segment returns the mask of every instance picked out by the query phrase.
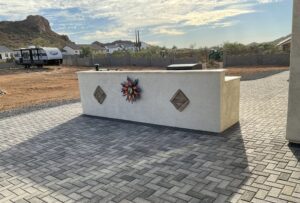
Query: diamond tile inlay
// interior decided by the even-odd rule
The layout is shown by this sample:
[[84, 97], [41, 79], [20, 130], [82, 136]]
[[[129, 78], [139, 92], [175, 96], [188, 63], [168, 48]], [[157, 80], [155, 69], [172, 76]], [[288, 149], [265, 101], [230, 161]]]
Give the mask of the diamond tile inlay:
[[175, 107], [178, 111], [182, 112], [188, 105], [190, 101], [189, 100], [185, 94], [179, 89], [174, 95], [171, 99], [170, 101]]
[[101, 104], [103, 103], [106, 97], [106, 95], [102, 88], [99, 86], [97, 86], [96, 90], [94, 92], [94, 96], [97, 101]]

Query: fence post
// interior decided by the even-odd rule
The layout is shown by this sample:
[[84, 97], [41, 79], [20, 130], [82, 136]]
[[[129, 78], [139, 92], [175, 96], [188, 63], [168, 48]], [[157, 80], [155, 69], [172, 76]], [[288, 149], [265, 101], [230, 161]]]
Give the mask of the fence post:
[[132, 66], [131, 54], [129, 52], [128, 54], [128, 65], [131, 66]]

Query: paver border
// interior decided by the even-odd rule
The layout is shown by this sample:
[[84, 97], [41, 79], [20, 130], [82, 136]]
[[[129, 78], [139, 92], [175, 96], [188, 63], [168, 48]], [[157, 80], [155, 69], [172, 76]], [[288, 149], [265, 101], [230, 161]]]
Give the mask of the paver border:
[[1, 111], [0, 112], [0, 120], [3, 119], [19, 115], [29, 113], [40, 110], [56, 107], [63, 105], [71, 104], [75, 103], [80, 102], [80, 99], [71, 99], [69, 100], [65, 100], [53, 101], [35, 105], [18, 108], [9, 110]]

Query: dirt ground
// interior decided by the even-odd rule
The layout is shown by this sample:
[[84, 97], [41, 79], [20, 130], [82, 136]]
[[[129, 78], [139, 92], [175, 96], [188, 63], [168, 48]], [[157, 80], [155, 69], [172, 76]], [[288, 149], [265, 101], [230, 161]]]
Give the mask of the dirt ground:
[[23, 107], [30, 106], [47, 102], [54, 101], [67, 100], [79, 98], [79, 93], [77, 79], [76, 75], [76, 71], [87, 70], [86, 68], [82, 68], [52, 67], [54, 68], [32, 69], [26, 70], [22, 69], [0, 70], [0, 89], [4, 91], [4, 95], [0, 96], [0, 111]]
[[[76, 71], [89, 70], [94, 68], [74, 67], [65, 67], [62, 66], [58, 67], [51, 67], [40, 69], [31, 69], [27, 70], [23, 69], [0, 69], [0, 111], [8, 110], [18, 108], [55, 101], [70, 100], [79, 98], [78, 79], [77, 81]], [[245, 76], [260, 73], [288, 70], [288, 67], [244, 67], [242, 68], [228, 68], [226, 74], [229, 75], [238, 75]], [[137, 67], [125, 67], [124, 69], [140, 69]], [[155, 69], [154, 67], [149, 69]]]
[[226, 75], [235, 76], [246, 76], [253, 75], [261, 73], [270, 73], [280, 71], [284, 71], [289, 70], [289, 67], [267, 67], [264, 66], [260, 67], [232, 67], [226, 68]]

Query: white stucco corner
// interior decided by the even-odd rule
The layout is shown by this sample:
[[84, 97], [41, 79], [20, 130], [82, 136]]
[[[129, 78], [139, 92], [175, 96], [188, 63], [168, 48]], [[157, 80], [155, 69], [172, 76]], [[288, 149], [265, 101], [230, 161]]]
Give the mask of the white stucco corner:
[[294, 0], [293, 9], [293, 23], [292, 40], [291, 51], [290, 68], [289, 91], [288, 111], [287, 120], [287, 128], [286, 137], [289, 142], [296, 143], [300, 143], [300, 107], [300, 68], [300, 0]]

